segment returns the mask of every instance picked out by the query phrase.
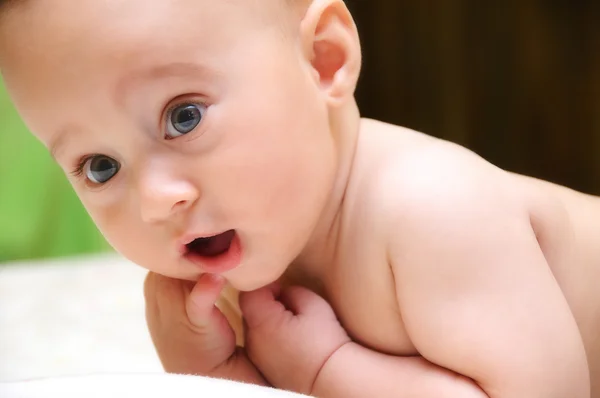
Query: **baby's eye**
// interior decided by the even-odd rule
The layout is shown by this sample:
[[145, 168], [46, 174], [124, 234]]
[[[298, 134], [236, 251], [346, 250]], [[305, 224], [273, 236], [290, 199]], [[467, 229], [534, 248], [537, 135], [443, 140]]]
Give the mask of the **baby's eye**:
[[120, 164], [115, 160], [109, 157], [102, 155], [95, 155], [87, 160], [84, 167], [85, 177], [94, 184], [104, 184], [114, 177], [118, 172], [120, 168]]
[[166, 139], [172, 139], [187, 134], [194, 130], [200, 123], [206, 111], [206, 105], [188, 103], [179, 105], [171, 109], [167, 115], [167, 128]]

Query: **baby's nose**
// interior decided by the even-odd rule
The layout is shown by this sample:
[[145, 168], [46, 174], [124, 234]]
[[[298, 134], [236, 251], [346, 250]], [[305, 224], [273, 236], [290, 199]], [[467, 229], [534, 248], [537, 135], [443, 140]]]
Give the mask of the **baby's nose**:
[[190, 182], [184, 179], [162, 172], [146, 176], [140, 180], [140, 210], [142, 220], [148, 223], [155, 223], [167, 220], [174, 215], [188, 208], [198, 199], [199, 193], [195, 186]]

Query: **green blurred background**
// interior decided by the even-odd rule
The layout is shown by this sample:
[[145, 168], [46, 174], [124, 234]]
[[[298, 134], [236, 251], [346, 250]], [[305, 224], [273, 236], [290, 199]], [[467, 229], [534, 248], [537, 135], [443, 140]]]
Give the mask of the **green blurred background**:
[[98, 232], [72, 190], [60, 168], [55, 164], [41, 144], [29, 134], [10, 103], [3, 86], [0, 81], [0, 261], [66, 256], [107, 250], [108, 246]]
[[[363, 115], [406, 126], [465, 145], [497, 165], [506, 169], [554, 181], [589, 193], [600, 194], [600, 61], [600, 1], [545, 2], [532, 0], [493, 2], [461, 0], [446, 1], [382, 0], [346, 0], [355, 17], [363, 40], [364, 70], [357, 95]], [[18, 259], [58, 256], [106, 250], [106, 246], [61, 173], [38, 143], [25, 130], [0, 86], [0, 261]]]

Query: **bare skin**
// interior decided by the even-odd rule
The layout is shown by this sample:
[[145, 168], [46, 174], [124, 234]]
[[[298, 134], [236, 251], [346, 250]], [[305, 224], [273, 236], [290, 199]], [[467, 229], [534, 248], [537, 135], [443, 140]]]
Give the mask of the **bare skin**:
[[[372, 203], [359, 201], [356, 207], [344, 207], [342, 214], [349, 214], [341, 233], [343, 253], [322, 274], [292, 266], [283, 277], [283, 285], [303, 285], [325, 297], [331, 304], [349, 338], [338, 337], [331, 347], [337, 348], [350, 340], [388, 357], [371, 358], [342, 349], [339, 361], [325, 355], [319, 390], [300, 388], [304, 380], [291, 386], [282, 381], [274, 384], [305, 393], [314, 393], [320, 396], [363, 396], [373, 391], [357, 388], [377, 378], [366, 370], [371, 369], [381, 372], [382, 367], [368, 367], [369, 359], [375, 364], [391, 360], [389, 356], [410, 358], [413, 363], [392, 365], [400, 370], [394, 376], [398, 383], [411, 383], [412, 388], [403, 388], [407, 395], [429, 393], [433, 396], [493, 397], [510, 396], [512, 390], [501, 391], [509, 383], [500, 383], [497, 392], [489, 388], [485, 393], [467, 382], [458, 384], [440, 369], [435, 370], [439, 383], [432, 383], [427, 377], [431, 370], [428, 361], [422, 361], [422, 353], [416, 345], [403, 319], [398, 316], [401, 310], [397, 296], [397, 284], [391, 283], [394, 266], [387, 261], [375, 262], [365, 260], [389, 256], [385, 245], [361, 245], [353, 243], [394, 226], [376, 219], [377, 211], [387, 204], [376, 194], [381, 187], [374, 178], [365, 178], [353, 188], [361, 192], [373, 192]], [[600, 380], [597, 332], [600, 322], [600, 308], [594, 282], [600, 271], [597, 259], [600, 254], [591, 238], [600, 232], [594, 222], [594, 215], [600, 215], [600, 199], [542, 181], [505, 172], [492, 166], [465, 149], [409, 130], [363, 119], [356, 160], [365, 162], [354, 170], [377, 170], [373, 175], [383, 175], [387, 171], [376, 166], [396, 159], [394, 154], [403, 151], [423, 154], [411, 170], [424, 170], [431, 176], [432, 162], [441, 162], [433, 167], [441, 167], [445, 164], [442, 156], [431, 158], [426, 155], [439, 151], [474, 162], [490, 181], [502, 182], [512, 187], [509, 191], [527, 211], [523, 222], [535, 232], [541, 249], [575, 320], [588, 357], [592, 388]], [[272, 357], [272, 351], [289, 349], [316, 354], [317, 350], [293, 338], [296, 327], [283, 328], [280, 312], [269, 309], [273, 302], [280, 302], [289, 309], [302, 307], [297, 303], [290, 307], [289, 299], [281, 299], [277, 293], [271, 299], [246, 293], [242, 297], [242, 304], [248, 301], [260, 302], [244, 312], [248, 319], [272, 317], [277, 326], [268, 335], [255, 363], [266, 362], [262, 367], [283, 367], [281, 359]], [[165, 367], [175, 372], [193, 372], [196, 368], [188, 366], [190, 362], [200, 363], [184, 355], [173, 355], [172, 351], [162, 357]], [[406, 241], [424, 258], [435, 243], [407, 237]], [[324, 327], [323, 315], [318, 312], [313, 317], [321, 335], [340, 334], [338, 327]], [[504, 357], [496, 355], [511, 366], [516, 366], [522, 358], [523, 350], [509, 349]], [[182, 333], [170, 331], [165, 336], [154, 336], [160, 352], [161, 345]], [[303, 359], [288, 356], [289, 376], [302, 372], [293, 365]], [[347, 380], [356, 380], [356, 388], [339, 391], [327, 387], [347, 384]], [[541, 286], [530, 285], [526, 295], [542, 296]], [[237, 303], [237, 295], [229, 290], [223, 299], [227, 303]], [[362, 378], [353, 374], [357, 362], [364, 363]], [[562, 370], [565, 365], [559, 357], [550, 366]], [[528, 318], [535, 318], [525, 301], [517, 303], [526, 309]], [[150, 287], [153, 291], [151, 302], [161, 296], [160, 289]], [[479, 317], [474, 323], [474, 333], [481, 333]], [[229, 307], [229, 314], [233, 319], [240, 310]], [[441, 263], [451, 259], [436, 256], [433, 261]], [[293, 343], [276, 345], [276, 337]], [[327, 363], [339, 368], [334, 372], [327, 370]], [[544, 336], [545, 326], [536, 334], [541, 340]], [[192, 344], [184, 344], [181, 349], [187, 353]], [[567, 315], [564, 322], [551, 324], [564, 326], [569, 320]], [[515, 334], [524, 332], [517, 324]], [[377, 272], [372, 269], [378, 264], [382, 267]], [[198, 347], [201, 339], [192, 337]], [[459, 234], [466, 227], [460, 224]], [[151, 321], [151, 330], [158, 329]], [[454, 366], [469, 366], [468, 362]], [[550, 388], [544, 394], [553, 394]], [[170, 300], [174, 308], [177, 301]], [[494, 339], [501, 335], [492, 333]], [[519, 310], [511, 306], [511, 312]]]
[[[116, 1], [35, 0], [9, 9], [0, 22], [0, 68], [13, 100], [28, 125], [68, 174], [78, 195], [110, 243], [126, 257], [152, 271], [146, 285], [149, 327], [167, 370], [238, 379], [326, 397], [374, 396], [471, 397], [589, 397], [591, 381], [594, 397], [600, 397], [600, 362], [597, 337], [600, 299], [593, 286], [600, 272], [594, 217], [600, 213], [600, 199], [502, 171], [462, 148], [402, 128], [360, 118], [353, 95], [360, 69], [360, 48], [355, 26], [340, 0], [315, 0], [297, 9], [279, 0], [244, 1], [174, 0], [148, 3], [141, 0]], [[238, 265], [213, 278], [209, 261], [186, 258], [180, 250], [191, 237], [203, 237], [234, 230], [242, 248]], [[223, 314], [213, 308], [226, 280], [233, 290], [243, 291], [238, 311], [234, 292], [222, 306], [246, 349], [235, 349], [236, 336]], [[173, 111], [193, 108], [183, 124], [174, 123]], [[246, 336], [239, 334], [241, 310], [246, 322]], [[190, 131], [184, 131], [194, 114], [198, 119]], [[272, 284], [281, 279], [285, 289]]]

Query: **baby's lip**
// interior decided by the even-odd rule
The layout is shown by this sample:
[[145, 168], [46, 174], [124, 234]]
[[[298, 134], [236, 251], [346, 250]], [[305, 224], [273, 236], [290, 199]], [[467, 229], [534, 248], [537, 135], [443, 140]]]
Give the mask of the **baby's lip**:
[[211, 239], [202, 238], [206, 241], [192, 242], [186, 246], [186, 251], [181, 255], [184, 259], [199, 267], [202, 272], [218, 274], [222, 274], [231, 270], [239, 266], [242, 260], [242, 246], [239, 236], [235, 230], [229, 230], [220, 234], [208, 236]]
[[202, 239], [214, 237], [223, 234], [228, 230], [223, 230], [225, 231], [212, 233], [198, 232], [190, 232], [186, 233], [179, 238], [176, 243], [177, 249], [179, 253], [183, 255], [188, 252], [188, 245], [197, 239]]

